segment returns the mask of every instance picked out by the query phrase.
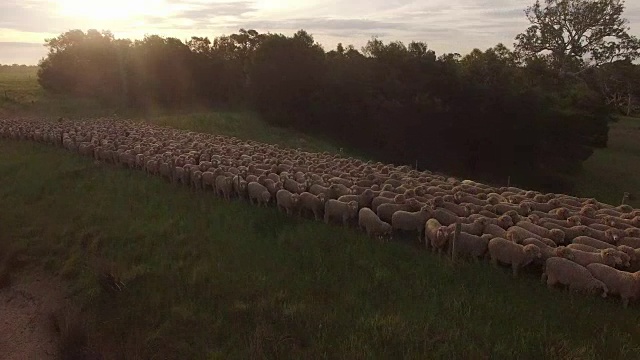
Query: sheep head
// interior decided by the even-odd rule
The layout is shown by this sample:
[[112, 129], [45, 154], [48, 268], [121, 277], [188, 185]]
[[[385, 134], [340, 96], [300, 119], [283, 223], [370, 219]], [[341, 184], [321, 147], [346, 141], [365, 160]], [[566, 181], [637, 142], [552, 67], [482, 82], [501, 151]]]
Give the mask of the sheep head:
[[563, 243], [565, 239], [565, 235], [566, 235], [563, 230], [557, 229], [551, 229], [549, 232], [550, 239], [557, 243]]
[[564, 246], [560, 246], [555, 249], [555, 252], [558, 257], [562, 257], [572, 261], [575, 259], [575, 255], [572, 249]]
[[523, 249], [525, 253], [528, 257], [532, 259], [536, 258], [540, 258], [542, 257], [542, 253], [539, 247], [533, 244], [528, 244], [530, 245], [525, 245]]

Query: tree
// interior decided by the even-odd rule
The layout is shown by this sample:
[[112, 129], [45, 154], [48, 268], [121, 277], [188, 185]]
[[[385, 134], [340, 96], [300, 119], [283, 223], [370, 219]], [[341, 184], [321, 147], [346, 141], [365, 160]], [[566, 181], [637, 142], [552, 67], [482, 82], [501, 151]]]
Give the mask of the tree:
[[628, 34], [628, 21], [622, 17], [625, 2], [621, 0], [544, 0], [544, 5], [537, 0], [535, 4], [526, 9], [525, 13], [531, 25], [526, 31], [516, 37], [515, 49], [522, 60], [540, 57], [544, 59], [553, 67], [562, 73], [576, 74], [589, 67], [595, 67], [618, 60], [634, 60], [640, 56], [640, 40]]
[[636, 65], [627, 60], [622, 60], [607, 64], [593, 70], [589, 77], [591, 81], [591, 86], [599, 90], [606, 99], [607, 104], [616, 108], [616, 110], [628, 116], [632, 114], [636, 109], [638, 96], [640, 96], [640, 65]]

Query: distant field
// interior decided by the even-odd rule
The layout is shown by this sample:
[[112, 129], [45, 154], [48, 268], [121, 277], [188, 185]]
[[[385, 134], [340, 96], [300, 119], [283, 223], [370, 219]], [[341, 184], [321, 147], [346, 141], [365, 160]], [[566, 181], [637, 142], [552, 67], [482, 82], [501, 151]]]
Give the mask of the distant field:
[[[139, 172], [98, 164], [60, 149], [35, 144], [0, 141], [0, 235], [31, 255], [33, 264], [42, 264], [68, 279], [84, 310], [92, 315], [93, 342], [108, 349], [112, 357], [180, 359], [319, 358], [380, 359], [482, 359], [489, 358], [512, 359], [631, 359], [640, 352], [639, 309], [623, 310], [618, 300], [575, 295], [559, 290], [550, 291], [540, 283], [538, 270], [513, 280], [507, 269], [494, 269], [485, 262], [456, 264], [409, 245], [394, 243], [384, 245], [373, 242], [357, 231], [286, 217], [273, 209], [257, 208], [241, 202], [225, 203], [210, 194], [202, 196]], [[93, 257], [114, 263], [127, 288], [116, 296], [101, 290], [92, 274]]]
[[627, 203], [637, 208], [640, 207], [640, 118], [622, 118], [611, 126], [607, 148], [598, 150], [583, 164], [584, 172], [576, 179], [576, 191], [580, 196], [591, 197], [613, 204], [619, 204], [625, 191], [635, 196]]
[[[513, 280], [506, 269], [492, 269], [486, 262], [455, 264], [407, 244], [377, 244], [353, 230], [283, 216], [273, 209], [256, 208], [241, 202], [226, 203], [209, 194], [202, 196], [139, 172], [98, 164], [56, 148], [2, 140], [0, 144], [0, 245], [10, 244], [29, 256], [29, 267], [43, 266], [67, 279], [79, 304], [91, 318], [91, 342], [106, 350], [107, 358], [148, 359], [314, 359], [318, 358], [379, 359], [633, 359], [640, 353], [640, 311], [636, 306], [624, 311], [615, 297], [607, 300], [548, 289], [540, 283], [538, 270]], [[600, 150], [585, 163], [585, 171], [579, 179], [579, 194], [617, 203], [623, 191], [640, 192], [637, 170], [640, 145], [635, 137], [639, 119], [624, 119], [612, 127], [608, 149]], [[160, 115], [145, 119], [155, 123], [198, 131], [219, 133], [318, 151], [338, 151], [331, 143], [267, 125], [251, 112], [201, 112], [193, 114]], [[33, 78], [0, 76], [0, 89], [8, 88], [9, 98], [0, 102], [0, 113], [33, 113], [49, 117], [106, 114], [113, 110], [43, 93]], [[127, 288], [115, 296], [100, 289], [92, 271], [98, 261], [115, 265]]]

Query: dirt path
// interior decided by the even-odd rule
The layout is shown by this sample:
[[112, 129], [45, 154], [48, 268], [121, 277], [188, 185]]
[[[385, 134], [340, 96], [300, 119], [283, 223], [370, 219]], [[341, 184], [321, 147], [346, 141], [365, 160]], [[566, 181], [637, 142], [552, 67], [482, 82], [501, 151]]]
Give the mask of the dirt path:
[[21, 275], [12, 285], [0, 290], [0, 350], [1, 358], [7, 360], [14, 360], [40, 359], [45, 360], [58, 358], [58, 337], [54, 329], [50, 314], [63, 308], [68, 300], [65, 291], [64, 284], [48, 275], [40, 274]]

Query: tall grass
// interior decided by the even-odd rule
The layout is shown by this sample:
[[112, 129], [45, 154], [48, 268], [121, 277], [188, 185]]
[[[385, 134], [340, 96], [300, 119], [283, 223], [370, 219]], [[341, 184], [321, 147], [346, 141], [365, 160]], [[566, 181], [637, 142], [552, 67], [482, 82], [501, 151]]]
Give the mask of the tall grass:
[[[179, 359], [242, 358], [318, 358], [383, 359], [468, 358], [631, 359], [640, 351], [639, 309], [623, 309], [618, 301], [572, 294], [543, 287], [535, 270], [513, 280], [508, 269], [496, 269], [483, 262], [453, 263], [405, 243], [378, 244], [357, 231], [284, 216], [272, 208], [257, 208], [242, 202], [225, 203], [209, 193], [199, 194], [138, 172], [99, 164], [58, 149], [35, 144], [0, 141], [0, 234], [42, 261], [46, 267], [68, 278], [81, 306], [90, 314], [91, 342], [107, 349], [110, 357]], [[105, 291], [96, 279], [96, 261], [113, 264], [126, 287], [120, 292]]]

